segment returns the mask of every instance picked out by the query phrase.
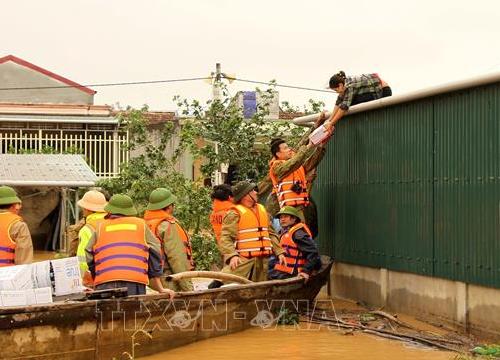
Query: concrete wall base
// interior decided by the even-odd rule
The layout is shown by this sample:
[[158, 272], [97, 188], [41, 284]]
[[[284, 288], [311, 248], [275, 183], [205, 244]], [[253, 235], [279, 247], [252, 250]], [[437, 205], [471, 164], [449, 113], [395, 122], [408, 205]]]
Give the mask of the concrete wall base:
[[334, 296], [363, 302], [369, 306], [378, 307], [383, 307], [388, 310], [404, 313], [424, 318], [430, 318], [456, 326], [465, 332], [496, 341], [500, 341], [500, 289], [490, 288], [454, 281], [376, 268], [367, 267], [343, 263], [336, 263], [332, 272], [330, 284], [331, 288], [329, 292]]

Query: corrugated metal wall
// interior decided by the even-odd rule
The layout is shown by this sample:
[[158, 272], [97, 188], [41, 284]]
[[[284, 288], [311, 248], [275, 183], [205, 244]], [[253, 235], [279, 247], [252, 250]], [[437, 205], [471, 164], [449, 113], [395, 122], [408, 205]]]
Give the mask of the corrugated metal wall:
[[351, 115], [342, 120], [323, 160], [315, 186], [314, 197], [318, 205], [320, 226], [320, 246], [324, 252], [332, 255], [339, 261], [445, 278], [496, 287], [500, 287], [500, 84], [494, 84]]

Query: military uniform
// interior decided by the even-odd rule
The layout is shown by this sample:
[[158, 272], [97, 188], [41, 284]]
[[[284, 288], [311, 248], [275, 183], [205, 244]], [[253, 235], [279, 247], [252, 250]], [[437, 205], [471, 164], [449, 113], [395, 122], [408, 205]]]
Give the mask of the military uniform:
[[[266, 234], [259, 234], [270, 239], [266, 242], [266, 252], [258, 251], [254, 254], [248, 249], [238, 247], [238, 240], [241, 233], [240, 224], [242, 213], [236, 208], [228, 210], [223, 220], [220, 241], [220, 249], [226, 265], [221, 271], [225, 273], [229, 273], [241, 276], [253, 281], [263, 281], [267, 280], [269, 256], [273, 253], [277, 256], [282, 255], [284, 252], [280, 246], [277, 236], [271, 226], [268, 224], [269, 218], [267, 213], [262, 205], [256, 204], [256, 209], [250, 209], [246, 208], [247, 212], [251, 212], [263, 222], [261, 228], [266, 228]], [[237, 203], [256, 186], [247, 182], [241, 182], [234, 187], [233, 193], [235, 202]], [[234, 270], [230, 268], [229, 263], [231, 259], [236, 256], [240, 256], [240, 263]]]
[[176, 291], [193, 291], [193, 285], [191, 280], [172, 281], [166, 282], [166, 276], [177, 273], [194, 270], [194, 262], [192, 256], [191, 244], [187, 233], [173, 216], [163, 209], [174, 203], [178, 200], [168, 189], [160, 188], [153, 191], [150, 196], [149, 203], [144, 218], [149, 227], [161, 242], [163, 262], [163, 270], [162, 283], [166, 287]]
[[[33, 262], [33, 245], [30, 233], [27, 225], [19, 215], [13, 213], [6, 209], [0, 209], [0, 241], [0, 245], [2, 249], [0, 255], [0, 266], [4, 266], [25, 264], [29, 264]], [[0, 205], [5, 205], [20, 204], [21, 202], [13, 188], [6, 186], [0, 186]]]
[[[160, 277], [162, 273], [161, 254], [161, 245], [155, 236], [149, 229], [143, 220], [135, 217], [137, 212], [131, 200], [128, 196], [118, 194], [113, 196], [104, 210], [109, 213], [99, 225], [98, 229], [91, 229], [89, 241], [85, 249], [88, 268], [96, 285], [96, 290], [108, 289], [127, 286], [129, 295], [142, 295], [146, 293], [147, 279]], [[101, 237], [106, 237], [105, 241]]]

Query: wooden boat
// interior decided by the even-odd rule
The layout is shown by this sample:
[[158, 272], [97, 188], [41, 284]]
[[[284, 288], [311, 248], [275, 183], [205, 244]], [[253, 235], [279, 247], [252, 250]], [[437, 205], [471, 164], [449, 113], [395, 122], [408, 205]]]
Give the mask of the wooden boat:
[[321, 270], [306, 283], [301, 279], [297, 278], [231, 286], [216, 289], [181, 293], [172, 301], [162, 295], [149, 295], [99, 300], [73, 301], [19, 308], [0, 308], [0, 342], [2, 359], [131, 359], [160, 352], [200, 340], [236, 332], [255, 326], [271, 326], [280, 307], [293, 308], [310, 305], [328, 279], [332, 265], [330, 259], [324, 258]]

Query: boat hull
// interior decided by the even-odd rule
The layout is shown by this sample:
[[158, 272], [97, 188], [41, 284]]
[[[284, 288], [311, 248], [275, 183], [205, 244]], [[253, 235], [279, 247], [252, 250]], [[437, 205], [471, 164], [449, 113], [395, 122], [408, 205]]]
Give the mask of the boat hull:
[[0, 310], [0, 345], [2, 349], [2, 359], [127, 359], [153, 354], [201, 340], [237, 332], [253, 326], [270, 327], [275, 323], [276, 315], [281, 308], [296, 308], [310, 306], [321, 288], [328, 280], [332, 262], [326, 261], [319, 273], [306, 283], [301, 279], [264, 282], [196, 292], [181, 293], [172, 301], [161, 295], [152, 295], [47, 305], [24, 308], [9, 308]]

